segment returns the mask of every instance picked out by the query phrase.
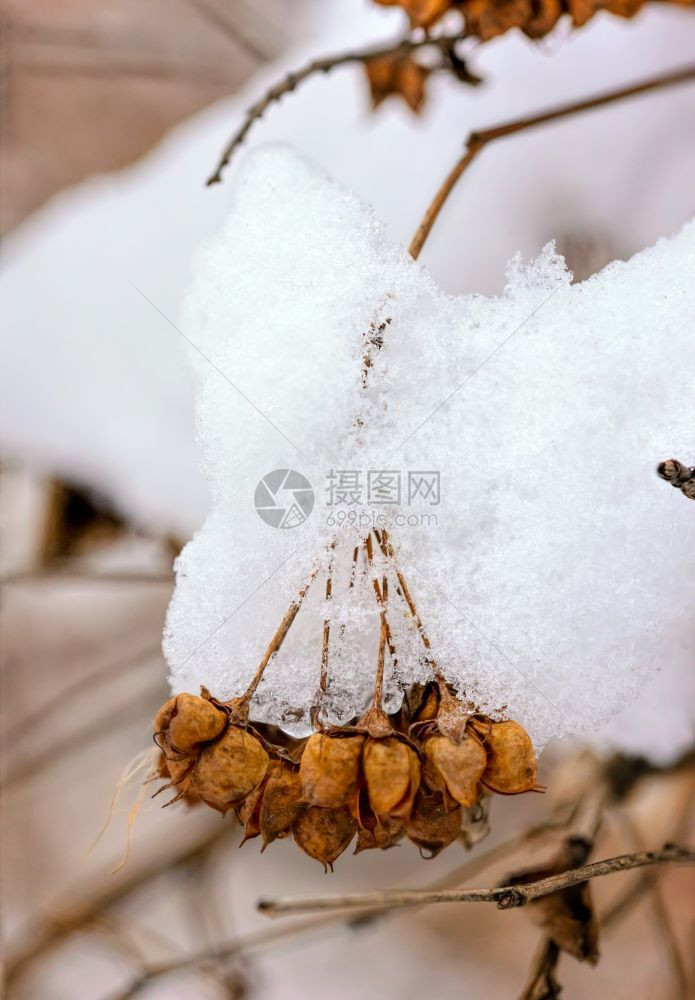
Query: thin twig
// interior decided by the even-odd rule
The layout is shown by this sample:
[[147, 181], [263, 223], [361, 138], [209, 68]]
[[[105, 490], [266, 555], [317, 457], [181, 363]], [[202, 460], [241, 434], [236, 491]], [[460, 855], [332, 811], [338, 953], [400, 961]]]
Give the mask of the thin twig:
[[313, 60], [302, 68], [290, 73], [282, 80], [273, 86], [256, 102], [249, 108], [240, 127], [234, 134], [225, 149], [215, 170], [206, 182], [207, 186], [222, 182], [222, 174], [238, 147], [242, 144], [253, 125], [271, 105], [277, 102], [285, 95], [295, 90], [298, 85], [312, 76], [321, 73], [327, 73], [337, 67], [355, 63], [367, 63], [373, 60], [389, 56], [396, 58], [409, 56], [415, 50], [428, 47], [437, 48], [443, 53], [452, 51], [457, 42], [463, 40], [463, 35], [459, 33], [454, 35], [446, 35], [433, 38], [426, 35], [421, 37], [403, 39], [395, 44], [356, 50]]
[[103, 681], [117, 677], [122, 680], [130, 671], [141, 666], [156, 657], [161, 657], [161, 640], [155, 643], [151, 643], [136, 653], [108, 661], [105, 665], [83, 677], [78, 678], [53, 695], [51, 699], [41, 704], [25, 715], [2, 735], [6, 746], [14, 749], [17, 743], [32, 735], [36, 736], [39, 726], [43, 732], [51, 716], [63, 712], [73, 699], [80, 696], [95, 686], [99, 686]]
[[240, 702], [249, 704], [261, 680], [265, 670], [273, 656], [277, 654], [292, 624], [313, 581], [319, 570], [315, 569], [307, 582], [301, 589], [296, 598], [290, 605], [277, 630], [268, 646], [265, 654], [245, 692], [241, 697]]
[[519, 1000], [550, 1000], [555, 997], [560, 997], [561, 987], [555, 975], [561, 951], [555, 941], [545, 938], [542, 942], [534, 958], [526, 985]]
[[[392, 633], [388, 619], [387, 607], [388, 593], [388, 580], [386, 575], [383, 575], [381, 585], [375, 576], [372, 581], [377, 601], [380, 607], [381, 621], [381, 627], [385, 628], [386, 643], [393, 665], [394, 669], [397, 668], [398, 660], [393, 639]], [[367, 555], [369, 565], [373, 566], [373, 548], [371, 539], [371, 535], [367, 535], [365, 542], [365, 548]], [[378, 542], [379, 540], [377, 533], [374, 532]]]
[[152, 863], [151, 858], [146, 867], [129, 867], [125, 875], [117, 881], [100, 879], [93, 893], [85, 895], [83, 899], [68, 898], [56, 905], [47, 913], [32, 922], [31, 937], [14, 952], [9, 952], [5, 969], [6, 985], [10, 985], [34, 959], [59, 943], [67, 937], [92, 923], [96, 915], [104, 911], [129, 894], [149, 884], [163, 874], [188, 865], [229, 836], [229, 824], [217, 823], [201, 837], [199, 841], [191, 846], [184, 846], [172, 854], [165, 853]]
[[660, 863], [695, 863], [695, 850], [677, 845], [666, 845], [662, 850], [632, 853], [596, 862], [524, 885], [503, 886], [490, 889], [418, 890], [390, 890], [331, 897], [302, 897], [261, 900], [257, 908], [269, 917], [308, 912], [326, 912], [338, 909], [343, 910], [408, 906], [447, 902], [493, 902], [500, 909], [511, 909], [524, 905], [528, 902], [591, 879], [618, 872]]
[[[326, 616], [323, 623], [321, 666], [319, 688], [321, 693], [325, 694], [328, 688], [328, 673], [330, 630], [330, 619]], [[332, 589], [333, 554], [330, 560], [326, 578], [325, 597], [327, 603], [331, 602]]]
[[[345, 926], [354, 927], [375, 919], [402, 915], [402, 911], [369, 908], [346, 917], [344, 913], [332, 913], [294, 923], [268, 931], [257, 932], [210, 949], [201, 950], [182, 958], [146, 967], [126, 991], [110, 1000], [130, 1000], [149, 982], [156, 977], [178, 970], [243, 955], [248, 951], [308, 932], [332, 928], [338, 930]], [[431, 883], [430, 889], [446, 888], [460, 883], [488, 868], [523, 846], [566, 825], [566, 820], [556, 815], [551, 817], [469, 859], [447, 875]]]
[[689, 66], [677, 71], [644, 81], [637, 84], [574, 103], [563, 105], [545, 112], [517, 119], [487, 129], [471, 132], [466, 142], [464, 153], [445, 178], [426, 212], [408, 249], [412, 257], [417, 259], [444, 204], [460, 177], [485, 146], [498, 139], [564, 118], [601, 107], [614, 102], [641, 94], [677, 84], [695, 80], [695, 66]]
[[[663, 952], [667, 962], [670, 978], [673, 986], [672, 995], [677, 1000], [687, 1000], [688, 992], [688, 978], [669, 913], [665, 903], [657, 876], [645, 886], [647, 902], [651, 911], [654, 933], [661, 941]], [[616, 817], [632, 850], [642, 850], [644, 846], [641, 834], [631, 816], [624, 810], [617, 810]]]
[[212, 949], [205, 949], [173, 961], [150, 966], [124, 991], [111, 996], [109, 1000], [132, 1000], [152, 979], [182, 969], [213, 962], [217, 962], [245, 954], [250, 951], [272, 945], [284, 939], [312, 931], [320, 930], [338, 921], [326, 921], [325, 917], [319, 917], [291, 924], [287, 926], [267, 928]]

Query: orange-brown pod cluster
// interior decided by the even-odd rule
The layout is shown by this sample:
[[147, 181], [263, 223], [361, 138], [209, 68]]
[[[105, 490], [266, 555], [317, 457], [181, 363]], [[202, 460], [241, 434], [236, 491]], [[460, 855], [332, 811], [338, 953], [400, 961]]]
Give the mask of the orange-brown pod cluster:
[[441, 679], [418, 691], [410, 706], [393, 718], [374, 706], [350, 727], [320, 727], [307, 740], [295, 741], [261, 724], [250, 726], [244, 699], [221, 704], [202, 688], [200, 696], [181, 694], [169, 699], [155, 717], [155, 739], [161, 750], [160, 775], [170, 778], [166, 786], [190, 804], [202, 802], [224, 813], [233, 808], [244, 829], [244, 840], [261, 837], [264, 849], [271, 841], [291, 834], [302, 851], [329, 867], [356, 838], [355, 853], [374, 848], [386, 849], [405, 837], [432, 857], [458, 838], [467, 820], [490, 791], [510, 795], [536, 789], [536, 756], [526, 731], [513, 720], [494, 721], [454, 695]]

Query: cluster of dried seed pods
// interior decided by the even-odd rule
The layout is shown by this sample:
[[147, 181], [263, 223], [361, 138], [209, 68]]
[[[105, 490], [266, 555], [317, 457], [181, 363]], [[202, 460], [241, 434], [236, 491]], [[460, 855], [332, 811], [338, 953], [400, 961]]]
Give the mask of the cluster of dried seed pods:
[[244, 698], [223, 705], [202, 688], [201, 696], [182, 694], [167, 700], [155, 719], [155, 738], [162, 752], [160, 773], [170, 779], [166, 785], [191, 804], [201, 801], [223, 813], [233, 809], [245, 829], [244, 841], [260, 835], [264, 849], [272, 840], [292, 835], [299, 848], [329, 868], [356, 837], [355, 852], [392, 846], [404, 837], [416, 844], [425, 856], [434, 856], [455, 840], [474, 816], [484, 814], [483, 800], [489, 791], [513, 795], [537, 788], [535, 757], [530, 738], [516, 721], [493, 721], [456, 697], [441, 679], [411, 693], [408, 705], [393, 719], [373, 706], [353, 726], [320, 729], [304, 741], [278, 740], [265, 726], [250, 727]]
[[[372, 532], [384, 562], [379, 576], [371, 578], [381, 623], [373, 705], [358, 721], [340, 728], [322, 725], [317, 708], [313, 715], [315, 733], [300, 742], [269, 726], [249, 724], [249, 705], [268, 662], [277, 654], [316, 573], [293, 600], [244, 695], [223, 704], [203, 688], [200, 696], [181, 694], [166, 701], [155, 719], [155, 739], [161, 751], [159, 773], [176, 792], [173, 801], [202, 802], [222, 812], [234, 810], [245, 831], [245, 840], [261, 836], [264, 849], [271, 841], [292, 834], [299, 848], [329, 867], [356, 837], [356, 851], [390, 847], [405, 836], [432, 857], [461, 835], [469, 844], [480, 836], [474, 825], [486, 816], [485, 801], [489, 793], [518, 794], [536, 789], [536, 761], [531, 739], [515, 721], [495, 721], [455, 695], [447, 685], [432, 656], [430, 643], [386, 532]], [[392, 718], [381, 709], [385, 656], [397, 659], [388, 619], [389, 571], [395, 575], [396, 592], [406, 606], [420, 638], [434, 680], [408, 692], [401, 710]], [[319, 690], [327, 690], [330, 626], [324, 623]], [[367, 535], [362, 548], [367, 569], [374, 569], [373, 535]], [[331, 567], [326, 580], [326, 599], [331, 597]], [[352, 588], [359, 546], [353, 552]]]

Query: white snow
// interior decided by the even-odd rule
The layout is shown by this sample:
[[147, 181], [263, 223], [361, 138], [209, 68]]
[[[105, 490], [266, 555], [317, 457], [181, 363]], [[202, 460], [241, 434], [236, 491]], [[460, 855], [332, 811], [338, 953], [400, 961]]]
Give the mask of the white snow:
[[[234, 174], [245, 167], [240, 157], [221, 187], [206, 190], [201, 184], [244, 110], [264, 88], [314, 55], [392, 36], [400, 24], [399, 11], [371, 9], [360, 0], [346, 0], [325, 19], [326, 30], [252, 78], [242, 92], [193, 117], [133, 168], [86, 182], [56, 198], [4, 241], [0, 281], [3, 315], [0, 378], [0, 440], [5, 460], [83, 483], [104, 494], [137, 525], [187, 539], [203, 521], [209, 501], [192, 434], [193, 396], [181, 356], [182, 338], [132, 287], [131, 281], [179, 326], [179, 303], [195, 245], [218, 228], [229, 208]], [[655, 4], [628, 22], [601, 14], [564, 42], [555, 37], [537, 46], [513, 33], [478, 50], [474, 67], [486, 77], [486, 87], [472, 90], [442, 79], [432, 80], [431, 99], [419, 120], [393, 99], [371, 116], [362, 73], [350, 67], [312, 81], [274, 107], [252, 131], [249, 147], [280, 138], [291, 142], [375, 206], [391, 237], [406, 246], [430, 196], [459, 152], [465, 132], [662, 72], [691, 59], [695, 26], [689, 11]], [[695, 172], [693, 89], [685, 85], [507, 140], [485, 151], [453, 196], [424, 250], [423, 259], [446, 290], [494, 293], [502, 288], [504, 263], [518, 250], [531, 257], [552, 237], [588, 235], [621, 257], [651, 244], [663, 233], [675, 232], [693, 210], [691, 178]], [[688, 512], [687, 501], [657, 481], [650, 482], [652, 455], [645, 455], [644, 487], [654, 507], [652, 533], [671, 547], [672, 578], [644, 613], [635, 686], [652, 666], [661, 668], [639, 699], [602, 733], [602, 743], [630, 750], [642, 747], [646, 719], [651, 739], [643, 751], [673, 757], [692, 742], [691, 704], [687, 686], [693, 663], [693, 624], [681, 611], [692, 581], [693, 537], [675, 527]], [[494, 641], [506, 639], [510, 609], [502, 610], [498, 637], [492, 614], [472, 619]], [[644, 545], [638, 524], [606, 540], [617, 561], [625, 558], [623, 536]], [[285, 608], [284, 599], [266, 610], [256, 630], [267, 639]], [[665, 441], [660, 451], [690, 460], [693, 434], [678, 455], [676, 441]], [[463, 611], [477, 596], [467, 589], [452, 597]], [[494, 487], [510, 473], [501, 460], [495, 467]], [[489, 527], [501, 529], [491, 497]], [[589, 620], [580, 645], [595, 643]], [[529, 614], [532, 637], [544, 621]], [[532, 587], [511, 603], [519, 612]], [[487, 521], [475, 542], [486, 546]], [[580, 631], [575, 608], [567, 627]], [[347, 689], [342, 700], [345, 713], [354, 694]], [[248, 601], [237, 616], [250, 616], [254, 606]], [[251, 654], [233, 669], [248, 670]], [[602, 502], [614, 502], [609, 482]], [[442, 484], [443, 502], [453, 494]], [[461, 561], [475, 558], [468, 547]]]
[[[400, 10], [373, 9], [361, 0], [346, 0], [325, 19], [325, 30], [256, 75], [241, 92], [183, 123], [149, 156], [120, 173], [94, 178], [57, 197], [4, 241], [0, 283], [3, 317], [0, 381], [0, 443], [6, 461], [29, 463], [38, 471], [80, 482], [106, 495], [127, 517], [147, 529], [188, 538], [204, 518], [208, 502], [191, 434], [192, 397], [180, 357], [181, 337], [133, 288], [133, 283], [174, 323], [195, 246], [218, 228], [229, 208], [232, 180], [241, 161], [231, 166], [224, 184], [209, 190], [202, 184], [246, 107], [288, 70], [320, 54], [393, 37], [403, 24]], [[695, 38], [695, 23], [687, 10], [653, 7], [629, 22], [601, 15], [567, 40], [551, 39], [538, 46], [513, 33], [482, 48], [475, 54], [475, 67], [488, 81], [474, 90], [442, 78], [431, 80], [431, 98], [421, 119], [393, 99], [371, 114], [363, 73], [355, 66], [310, 81], [271, 110], [250, 134], [250, 148], [272, 139], [288, 140], [375, 206], [396, 241], [408, 242], [434, 189], [459, 153], [466, 131], [656, 74], [690, 59]], [[691, 179], [695, 171], [695, 116], [690, 88], [684, 85], [504, 141], [484, 153], [452, 197], [422, 256], [442, 285], [452, 291], [498, 292], [505, 263], [516, 250], [534, 256], [549, 239], [567, 234], [600, 240], [617, 256], [632, 253], [678, 227], [692, 211]]]
[[[445, 676], [491, 711], [505, 705], [541, 745], [549, 738], [596, 728], [634, 697], [668, 655], [685, 666], [692, 658], [695, 579], [677, 571], [677, 554], [693, 550], [695, 522], [687, 502], [654, 476], [658, 460], [691, 448], [694, 398], [695, 222], [626, 263], [614, 263], [586, 282], [574, 285], [551, 245], [531, 264], [513, 261], [503, 295], [450, 297], [438, 289], [430, 273], [391, 241], [369, 206], [286, 149], [274, 147], [248, 155], [235, 192], [235, 207], [222, 232], [199, 256], [182, 328], [197, 349], [199, 437], [213, 501], [210, 516], [177, 562], [178, 580], [167, 623], [165, 646], [175, 690], [195, 690], [202, 682], [222, 698], [242, 692], [294, 593], [317, 566], [320, 574], [286, 642], [260, 686], [254, 714], [305, 732], [318, 680], [323, 616], [332, 621], [331, 670], [334, 717], [344, 718], [364, 707], [376, 664], [377, 610], [369, 576], [359, 572], [354, 590], [346, 588], [350, 553], [374, 512], [385, 519]], [[329, 470], [377, 471], [440, 472], [441, 499], [371, 505], [364, 493], [355, 505], [330, 505]], [[306, 522], [287, 531], [267, 525], [253, 507], [254, 490], [266, 472], [289, 468], [302, 472], [314, 486], [316, 504]], [[393, 590], [391, 604], [400, 671], [389, 676], [388, 705], [398, 704], [399, 684], [427, 676], [414, 628]], [[364, 393], [361, 378], [365, 334], [373, 320], [389, 320]], [[332, 538], [338, 537], [333, 599], [327, 606], [322, 594]], [[340, 511], [354, 512], [358, 524], [338, 523]]]

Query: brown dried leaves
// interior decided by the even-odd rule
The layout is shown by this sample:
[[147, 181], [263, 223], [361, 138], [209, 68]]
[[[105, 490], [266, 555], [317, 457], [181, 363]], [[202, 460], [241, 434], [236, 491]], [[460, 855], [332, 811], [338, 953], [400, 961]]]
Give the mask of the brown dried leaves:
[[[622, 18], [631, 18], [642, 8], [645, 0], [374, 0], [382, 5], [401, 6], [407, 14], [412, 28], [429, 28], [449, 11], [457, 11], [463, 17], [465, 28], [463, 34], [485, 41], [517, 27], [533, 40], [548, 35], [563, 15], [567, 14], [576, 28], [582, 26], [598, 12], [604, 10]], [[695, 0], [669, 0], [684, 6], [692, 6]]]
[[[528, 912], [536, 924], [542, 927], [549, 941], [578, 960], [595, 964], [599, 958], [598, 943], [598, 926], [593, 907], [590, 882], [586, 881], [532, 901], [528, 905]], [[581, 837], [570, 837], [547, 867], [527, 870], [517, 873], [504, 881], [508, 885], [523, 885], [580, 867], [587, 862], [592, 846], [590, 842]]]
[[391, 95], [399, 95], [415, 113], [419, 112], [425, 101], [425, 84], [430, 71], [408, 56], [398, 56], [389, 55], [371, 59], [364, 63], [374, 108]]

